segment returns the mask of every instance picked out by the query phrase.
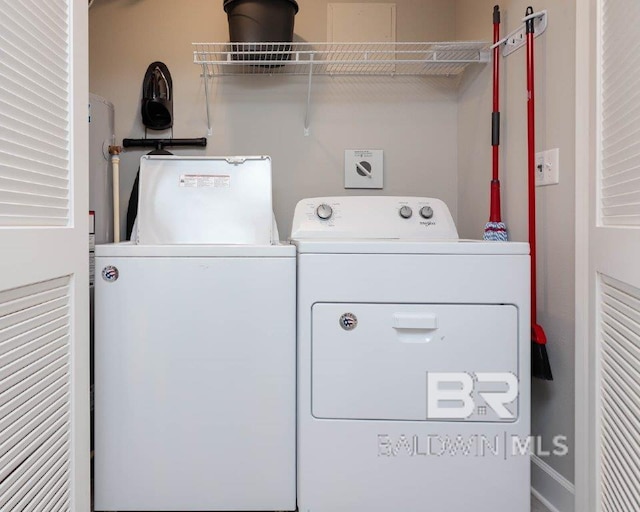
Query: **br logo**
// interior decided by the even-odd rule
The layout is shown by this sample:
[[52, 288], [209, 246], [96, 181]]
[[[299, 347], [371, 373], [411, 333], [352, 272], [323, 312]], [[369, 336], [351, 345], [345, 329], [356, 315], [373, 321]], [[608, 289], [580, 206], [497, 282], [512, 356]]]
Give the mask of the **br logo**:
[[358, 322], [357, 318], [354, 314], [350, 313], [346, 313], [341, 316], [339, 321], [340, 325], [344, 330], [349, 331], [354, 330], [357, 326]]
[[[441, 373], [427, 372], [427, 379], [427, 420], [441, 419], [450, 420], [470, 419], [475, 411], [480, 416], [486, 416], [489, 410], [493, 410], [501, 420], [508, 421], [516, 419], [515, 414], [506, 406], [514, 404], [519, 394], [519, 382], [517, 376], [512, 373], [472, 373], [459, 372]], [[484, 385], [498, 386], [499, 390], [488, 391], [479, 389]], [[484, 403], [477, 406], [476, 401], [479, 397]]]

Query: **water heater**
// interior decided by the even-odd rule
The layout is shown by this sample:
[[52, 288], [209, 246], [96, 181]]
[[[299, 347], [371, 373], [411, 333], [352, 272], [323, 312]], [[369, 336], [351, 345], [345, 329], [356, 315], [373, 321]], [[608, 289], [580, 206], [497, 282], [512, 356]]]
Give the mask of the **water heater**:
[[113, 242], [113, 213], [112, 190], [112, 173], [108, 150], [109, 146], [114, 144], [114, 108], [113, 104], [101, 97], [94, 94], [89, 94], [89, 208], [93, 215], [92, 223], [95, 228], [95, 244], [101, 244]]
[[90, 276], [90, 375], [91, 417], [92, 421], [91, 438], [91, 446], [93, 450], [93, 413], [94, 381], [93, 369], [94, 327], [94, 292], [95, 270], [95, 245], [113, 242], [113, 216], [112, 185], [113, 181], [112, 172], [108, 149], [110, 145], [114, 144], [115, 135], [114, 118], [114, 105], [101, 97], [94, 94], [89, 94], [89, 221], [89, 248]]

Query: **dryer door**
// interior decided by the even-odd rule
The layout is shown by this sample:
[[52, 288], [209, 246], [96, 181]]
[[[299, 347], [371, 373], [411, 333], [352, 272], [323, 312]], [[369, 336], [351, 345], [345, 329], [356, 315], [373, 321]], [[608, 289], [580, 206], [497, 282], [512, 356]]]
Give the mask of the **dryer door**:
[[514, 422], [518, 417], [517, 381], [518, 371], [518, 309], [511, 305], [418, 305], [396, 304], [338, 304], [320, 303], [313, 306], [312, 349], [312, 413], [317, 418], [338, 419], [437, 421]]

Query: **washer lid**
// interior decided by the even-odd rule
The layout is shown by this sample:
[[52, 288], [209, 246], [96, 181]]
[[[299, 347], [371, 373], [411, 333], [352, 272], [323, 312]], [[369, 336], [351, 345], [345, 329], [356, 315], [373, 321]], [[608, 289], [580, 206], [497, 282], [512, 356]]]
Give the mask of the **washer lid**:
[[494, 242], [467, 240], [449, 241], [422, 241], [397, 239], [379, 240], [362, 240], [294, 240], [293, 243], [297, 246], [299, 254], [421, 254], [444, 255], [530, 255], [529, 244], [521, 242]]
[[138, 242], [144, 245], [186, 244], [263, 245], [271, 243], [273, 225], [271, 160], [269, 156], [200, 157], [152, 156], [146, 155], [141, 158], [138, 215]]

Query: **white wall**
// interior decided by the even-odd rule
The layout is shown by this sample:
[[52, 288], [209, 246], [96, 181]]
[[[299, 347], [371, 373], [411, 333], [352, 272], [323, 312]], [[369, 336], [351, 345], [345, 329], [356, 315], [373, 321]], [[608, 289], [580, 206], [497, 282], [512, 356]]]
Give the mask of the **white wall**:
[[[319, 78], [314, 82], [310, 137], [302, 135], [307, 90], [305, 79], [276, 77], [232, 77], [214, 80], [214, 97], [212, 101], [213, 131], [206, 155], [267, 154], [273, 157], [275, 211], [282, 237], [288, 236], [295, 202], [305, 197], [353, 193], [343, 189], [343, 153], [345, 149], [385, 149], [385, 189], [381, 193], [387, 195], [425, 195], [443, 198], [457, 215], [457, 98], [447, 81], [421, 78]], [[156, 59], [168, 64], [174, 80], [174, 135], [181, 138], [206, 136], [204, 90], [199, 68], [192, 63], [192, 42], [228, 40], [228, 26], [221, 0], [97, 0], [90, 11], [90, 90], [115, 103], [117, 139], [144, 137], [144, 131], [139, 115], [142, 81], [147, 66]], [[448, 40], [454, 37], [455, 4], [448, 0], [397, 0], [397, 40]], [[299, 0], [300, 11], [296, 18], [296, 40], [326, 40], [327, 0]], [[127, 203], [141, 151], [128, 151], [123, 157], [121, 182], [123, 222]], [[204, 154], [201, 150], [175, 150], [175, 154]], [[149, 137], [168, 136], [168, 132], [150, 132]]]
[[[574, 477], [573, 452], [574, 424], [574, 283], [575, 107], [575, 0], [558, 0], [535, 4], [536, 10], [549, 9], [549, 28], [536, 42], [536, 77], [537, 151], [560, 147], [561, 158], [560, 185], [537, 188], [539, 259], [539, 322], [544, 328], [549, 340], [548, 349], [555, 380], [549, 383], [534, 380], [533, 395], [532, 428], [534, 435], [542, 435], [548, 447], [555, 435], [568, 435], [572, 452], [566, 457], [551, 457], [545, 461], [570, 482]], [[490, 113], [492, 107], [491, 70], [488, 65], [477, 77], [468, 77], [460, 94], [459, 118], [459, 207], [458, 225], [462, 236], [480, 238], [489, 214], [489, 187], [491, 176]], [[512, 240], [527, 241], [527, 194], [526, 55], [523, 49], [501, 61], [503, 66], [501, 179], [503, 194], [503, 214]], [[461, 39], [492, 39], [491, 12], [495, 0], [457, 0], [457, 37]], [[522, 0], [503, 1], [503, 36], [518, 26], [529, 3]]]

